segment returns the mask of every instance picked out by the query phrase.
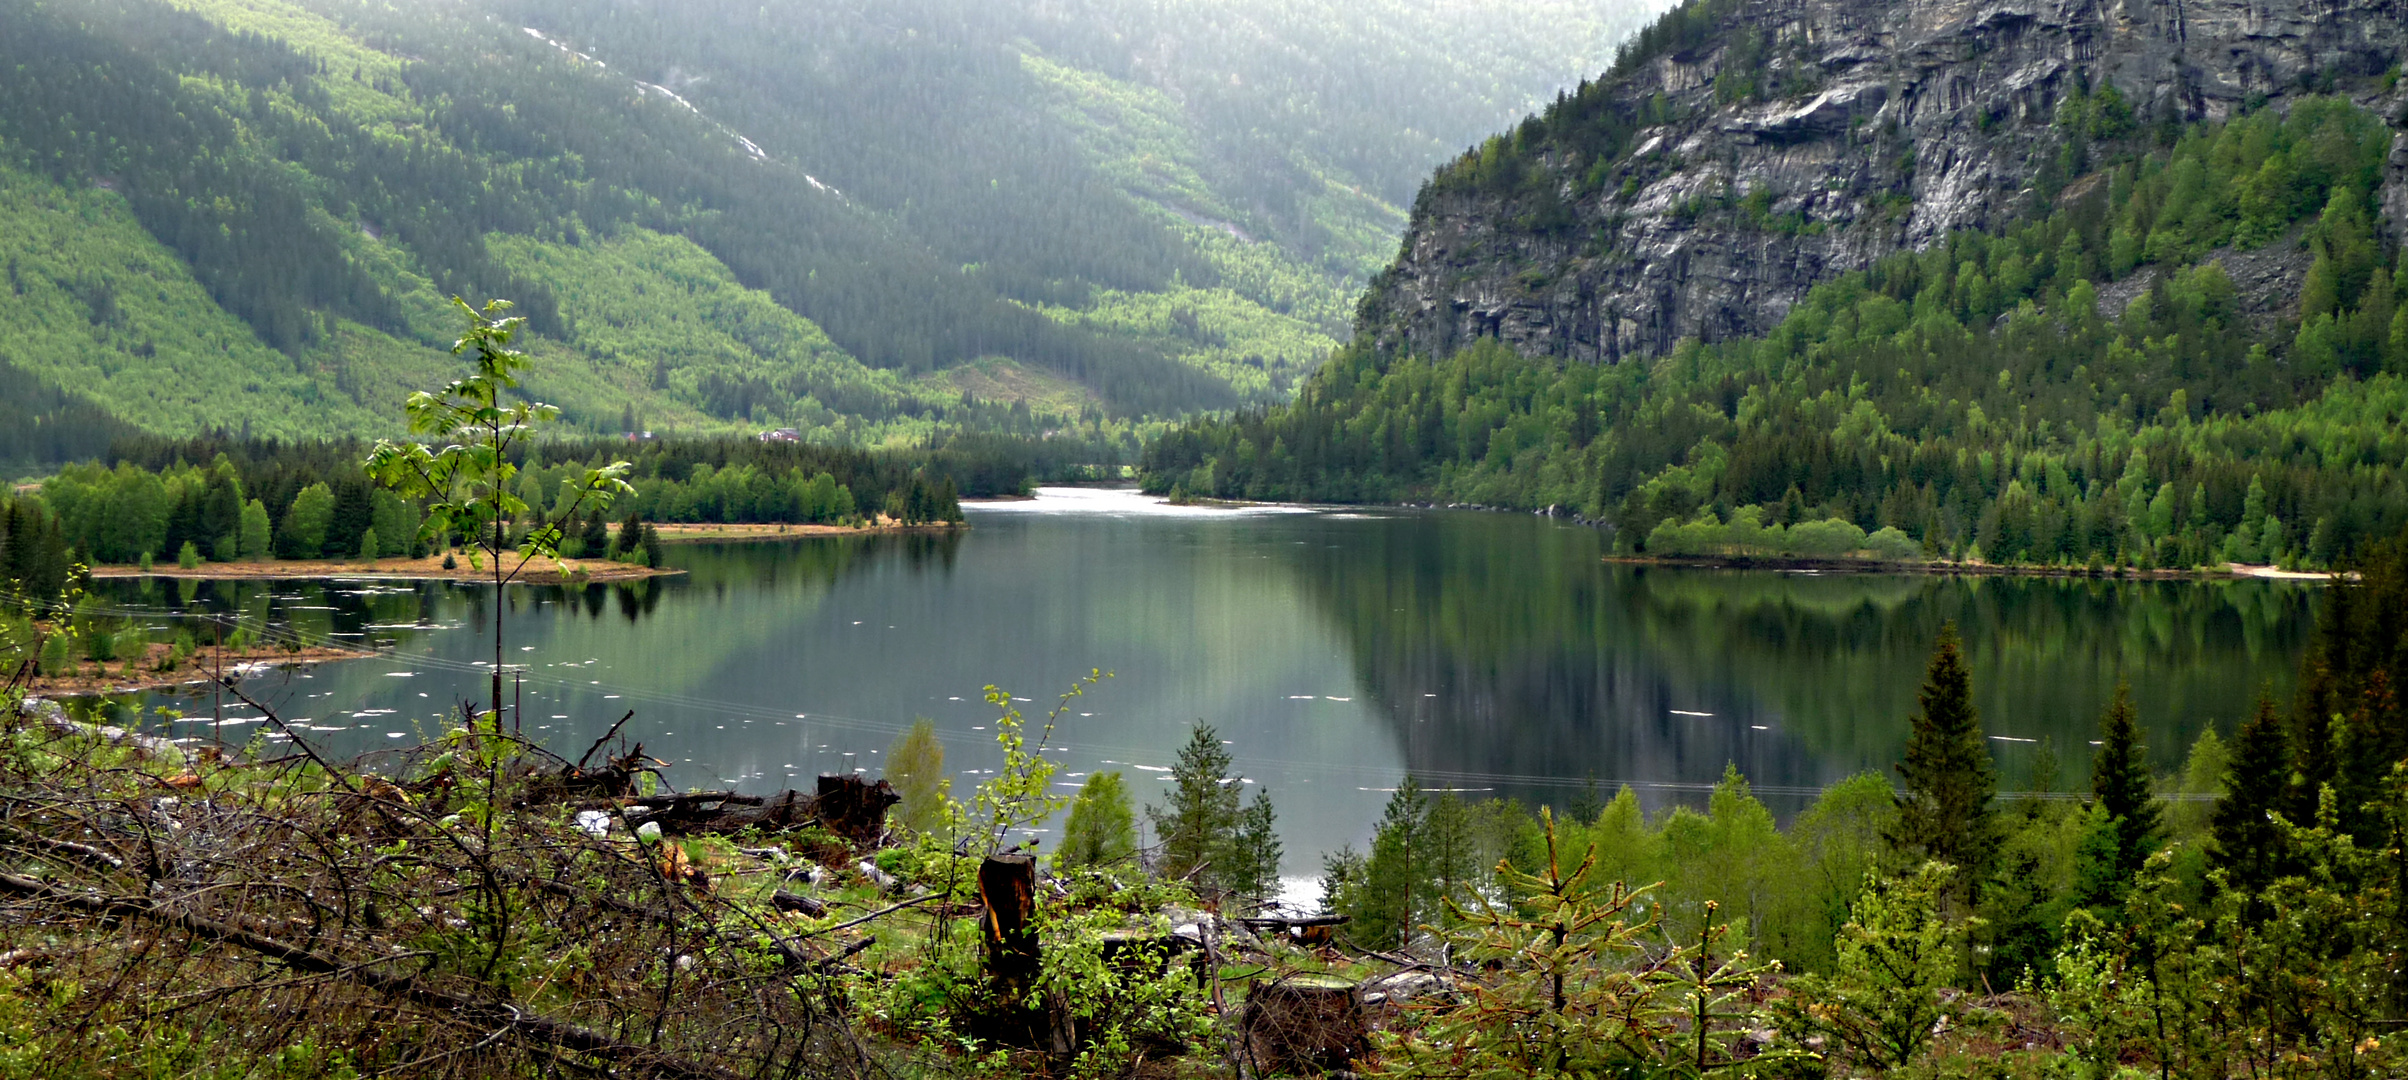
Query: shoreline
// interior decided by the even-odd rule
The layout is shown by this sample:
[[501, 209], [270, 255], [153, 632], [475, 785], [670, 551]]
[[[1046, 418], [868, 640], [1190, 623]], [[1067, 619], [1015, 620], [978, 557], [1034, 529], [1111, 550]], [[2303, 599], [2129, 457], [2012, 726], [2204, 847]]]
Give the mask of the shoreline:
[[889, 524], [859, 526], [777, 523], [651, 523], [663, 544], [715, 542], [753, 542], [832, 537], [920, 534], [940, 534], [968, 529], [966, 523], [937, 522], [917, 525]]
[[1697, 569], [1752, 570], [1823, 573], [1897, 573], [1954, 576], [2008, 576], [2140, 581], [2174, 581], [2259, 580], [2328, 583], [2346, 576], [2338, 573], [2286, 571], [2270, 565], [2235, 564], [2228, 567], [2205, 569], [2158, 569], [2063, 567], [1947, 561], [1899, 562], [1863, 559], [1768, 556], [1660, 556], [1640, 555], [1604, 555], [1603, 562], [1620, 565]]
[[[91, 578], [124, 579], [146, 577], [199, 580], [364, 579], [490, 583], [493, 569], [474, 567], [466, 558], [455, 555], [453, 569], [442, 568], [442, 557], [359, 559], [273, 560], [257, 562], [207, 563], [192, 569], [156, 564], [149, 570], [122, 564], [106, 564], [90, 568]], [[947, 533], [967, 528], [958, 522], [917, 525], [888, 524], [859, 527], [805, 524], [742, 524], [666, 523], [653, 525], [664, 545], [717, 542], [755, 542], [851, 536]], [[519, 573], [513, 584], [560, 582], [565, 567], [567, 580], [576, 583], [620, 582], [686, 574], [685, 569], [581, 558], [557, 560], [542, 556], [522, 563], [513, 551], [502, 556], [506, 572]]]
[[[2346, 572], [2287, 571], [2270, 564], [2232, 564], [2210, 568], [2160, 568], [2147, 570], [2125, 567], [2052, 566], [1939, 560], [1908, 561], [1790, 556], [1699, 555], [1604, 555], [1604, 562], [1621, 565], [1700, 569], [1766, 570], [1824, 573], [1903, 573], [1941, 575], [2041, 577], [2144, 581], [2205, 581], [2246, 579], [2319, 583], [2356, 579]], [[1557, 512], [1557, 508], [1526, 510], [1480, 504], [1419, 502], [1342, 504], [1233, 500], [1193, 497], [1184, 505], [1223, 509], [1271, 506], [1316, 510], [1374, 506], [1422, 510], [1465, 510], [1565, 518], [1578, 525], [1597, 527], [1599, 523], [1578, 515]]]
[[142, 658], [133, 661], [134, 670], [130, 676], [123, 671], [126, 661], [120, 660], [98, 665], [98, 674], [93, 673], [94, 661], [76, 661], [74, 673], [60, 676], [34, 676], [24, 688], [30, 696], [65, 698], [103, 697], [213, 684], [212, 669], [239, 675], [270, 669], [305, 667], [372, 656], [372, 652], [325, 645], [310, 645], [293, 652], [278, 648], [230, 649], [203, 645], [171, 671], [154, 670], [159, 659], [173, 647], [162, 643], [151, 643]]
[[[439, 555], [415, 559], [396, 557], [373, 560], [279, 560], [259, 562], [207, 563], [194, 569], [155, 566], [147, 572], [135, 566], [105, 565], [91, 568], [90, 577], [115, 579], [148, 577], [201, 580], [254, 580], [350, 578], [491, 582], [493, 571], [490, 564], [480, 569], [465, 558], [455, 557], [455, 568], [446, 570]], [[523, 562], [512, 553], [504, 558], [505, 571], [521, 574], [513, 583], [559, 582], [564, 566], [571, 582], [625, 581], [686, 573], [680, 568], [655, 568], [596, 559], [555, 560], [541, 557]]]

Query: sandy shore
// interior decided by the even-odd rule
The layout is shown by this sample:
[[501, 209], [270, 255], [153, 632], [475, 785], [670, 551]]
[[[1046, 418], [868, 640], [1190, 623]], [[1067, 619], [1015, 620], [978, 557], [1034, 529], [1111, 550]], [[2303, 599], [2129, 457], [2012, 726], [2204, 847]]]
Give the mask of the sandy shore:
[[[102, 565], [90, 571], [95, 578], [126, 578], [146, 576], [214, 580], [317, 578], [333, 577], [481, 581], [492, 581], [493, 567], [490, 560], [480, 569], [464, 557], [455, 557], [454, 568], [444, 569], [440, 555], [414, 559], [396, 557], [373, 560], [279, 560], [258, 562], [206, 563], [190, 571], [172, 565], [156, 566], [147, 574], [136, 566]], [[518, 571], [518, 582], [559, 581], [564, 567], [570, 581], [619, 581], [682, 573], [678, 569], [658, 568], [594, 559], [557, 560], [541, 557], [523, 562], [514, 551], [501, 556], [505, 572]]]
[[[341, 578], [385, 578], [411, 580], [492, 581], [491, 562], [480, 569], [463, 556], [455, 556], [453, 568], [443, 568], [441, 555], [422, 558], [295, 560], [203, 564], [189, 571], [173, 565], [155, 565], [149, 572], [127, 565], [105, 565], [92, 568], [94, 578], [129, 578], [146, 576], [206, 580]], [[958, 523], [868, 525], [659, 523], [652, 525], [664, 544], [683, 543], [772, 541], [822, 537], [948, 532], [968, 527]], [[544, 557], [527, 560], [524, 570], [515, 551], [502, 555], [505, 572], [517, 572], [516, 582], [559, 581], [565, 568], [568, 580], [582, 582], [623, 581], [685, 573], [677, 568], [655, 568], [600, 559], [556, 560]]]

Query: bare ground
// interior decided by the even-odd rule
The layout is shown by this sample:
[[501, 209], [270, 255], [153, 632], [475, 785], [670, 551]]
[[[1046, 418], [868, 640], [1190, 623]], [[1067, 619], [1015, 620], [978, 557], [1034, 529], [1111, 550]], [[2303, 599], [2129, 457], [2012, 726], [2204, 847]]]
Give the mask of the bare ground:
[[204, 645], [172, 670], [157, 670], [174, 647], [164, 643], [151, 643], [143, 656], [129, 664], [122, 659], [104, 664], [79, 660], [69, 672], [54, 676], [34, 675], [25, 687], [29, 695], [40, 697], [67, 697], [120, 694], [211, 682], [214, 674], [247, 665], [274, 667], [303, 666], [369, 655], [359, 651], [327, 646], [308, 646], [292, 652], [279, 647], [251, 647], [240, 650]]

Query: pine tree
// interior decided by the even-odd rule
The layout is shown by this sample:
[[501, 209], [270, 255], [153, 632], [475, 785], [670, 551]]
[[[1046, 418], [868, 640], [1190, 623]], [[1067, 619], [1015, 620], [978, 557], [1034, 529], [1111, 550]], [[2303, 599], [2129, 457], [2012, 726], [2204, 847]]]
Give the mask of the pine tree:
[[1168, 880], [1187, 880], [1205, 892], [1218, 892], [1228, 867], [1220, 862], [1241, 822], [1240, 787], [1230, 773], [1232, 758], [1212, 725], [1196, 722], [1171, 771], [1172, 788], [1170, 806], [1146, 808], [1162, 846], [1157, 870]]
[[1247, 806], [1231, 839], [1228, 858], [1231, 868], [1224, 880], [1230, 891], [1238, 896], [1261, 901], [1275, 900], [1279, 890], [1279, 872], [1283, 849], [1276, 827], [1276, 814], [1267, 792], [1258, 790], [1254, 799]]
[[2094, 802], [2116, 821], [2117, 849], [2114, 865], [2119, 881], [2128, 881], [2154, 849], [2163, 817], [2155, 793], [2127, 684], [2119, 683], [2101, 722], [2101, 747], [2094, 759], [2092, 785]]
[[580, 534], [581, 556], [587, 558], [602, 558], [609, 547], [609, 533], [605, 516], [598, 511], [586, 517]]
[[1429, 801], [1416, 778], [1409, 775], [1402, 779], [1385, 808], [1363, 866], [1363, 879], [1355, 910], [1340, 912], [1352, 916], [1358, 940], [1373, 947], [1390, 948], [1406, 946], [1420, 918], [1432, 914], [1436, 903], [1436, 884], [1429, 875], [1428, 835]]
[[2261, 696], [2254, 716], [2242, 726], [2236, 737], [2222, 798], [2216, 803], [2210, 819], [2210, 857], [2215, 865], [2227, 871], [2231, 886], [2246, 893], [2255, 893], [2273, 880], [2280, 866], [2283, 836], [2268, 816], [2282, 809], [2292, 767], [2287, 731], [2270, 697]]
[[1900, 814], [1891, 843], [1917, 858], [1944, 862], [1965, 871], [1957, 879], [1968, 893], [1981, 878], [1994, 846], [1993, 798], [1996, 787], [1995, 770], [1972, 698], [1970, 674], [1963, 659], [1958, 631], [1953, 621], [1943, 627], [1929, 667], [1903, 761], [1898, 766], [1907, 790], [1898, 799]]

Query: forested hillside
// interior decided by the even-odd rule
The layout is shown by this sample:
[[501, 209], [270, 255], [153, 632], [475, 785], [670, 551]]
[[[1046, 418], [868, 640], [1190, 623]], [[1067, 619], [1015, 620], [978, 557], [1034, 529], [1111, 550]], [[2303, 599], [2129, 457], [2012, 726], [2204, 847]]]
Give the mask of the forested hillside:
[[[2328, 566], [2408, 521], [2408, 309], [2395, 282], [2408, 268], [2383, 216], [2387, 166], [2404, 113], [2394, 71], [2248, 110], [2226, 122], [2144, 122], [2110, 83], [2063, 99], [2048, 129], [2059, 148], [2044, 196], [1993, 228], [1959, 230], [1813, 287], [1769, 333], [1702, 344], [1692, 336], [1664, 356], [1595, 364], [1507, 344], [1492, 332], [1447, 348], [1426, 338], [1378, 339], [1385, 310], [1368, 300], [1358, 335], [1289, 405], [1194, 425], [1159, 440], [1146, 462], [1151, 488], [1227, 496], [1356, 500], [1431, 499], [1562, 510], [1604, 520], [1622, 550], [1669, 554], [1963, 556], [2036, 564], [2184, 566], [2233, 561]], [[1597, 111], [1575, 96], [1437, 173], [1424, 203], [1463, 191], [1553, 192], [1556, 174], [1528, 172], [1542, 155], [1580, 146], [1600, 164], [1579, 182], [1612, 186], [1617, 149], [1631, 134], [1596, 127]], [[1698, 203], [1694, 215], [1734, 217], [1769, 235], [1822, 229], [1759, 189]], [[1501, 238], [1542, 235], [1557, 224], [1519, 216], [1491, 222]], [[1677, 12], [1641, 42], [1642, 50], [1686, 26]]]
[[[548, 376], [531, 388], [591, 434], [641, 426], [698, 432], [792, 425], [814, 440], [869, 444], [979, 430], [1014, 402], [1044, 410], [1036, 427], [1099, 426], [1284, 397], [1341, 336], [1352, 292], [1392, 247], [1411, 182], [1434, 161], [1596, 66], [1632, 18], [1559, 3], [1155, 6], [1135, 3], [613, 4], [534, 0], [398, 8], [343, 0], [57, 0], [0, 9], [0, 252], [11, 291], [0, 299], [0, 366], [40, 390], [0, 405], [12, 425], [86, 406], [149, 431], [297, 437], [382, 432], [405, 386], [427, 385], [446, 364], [448, 295], [511, 297], [531, 318]], [[86, 452], [39, 440], [0, 448], [12, 463]]]

